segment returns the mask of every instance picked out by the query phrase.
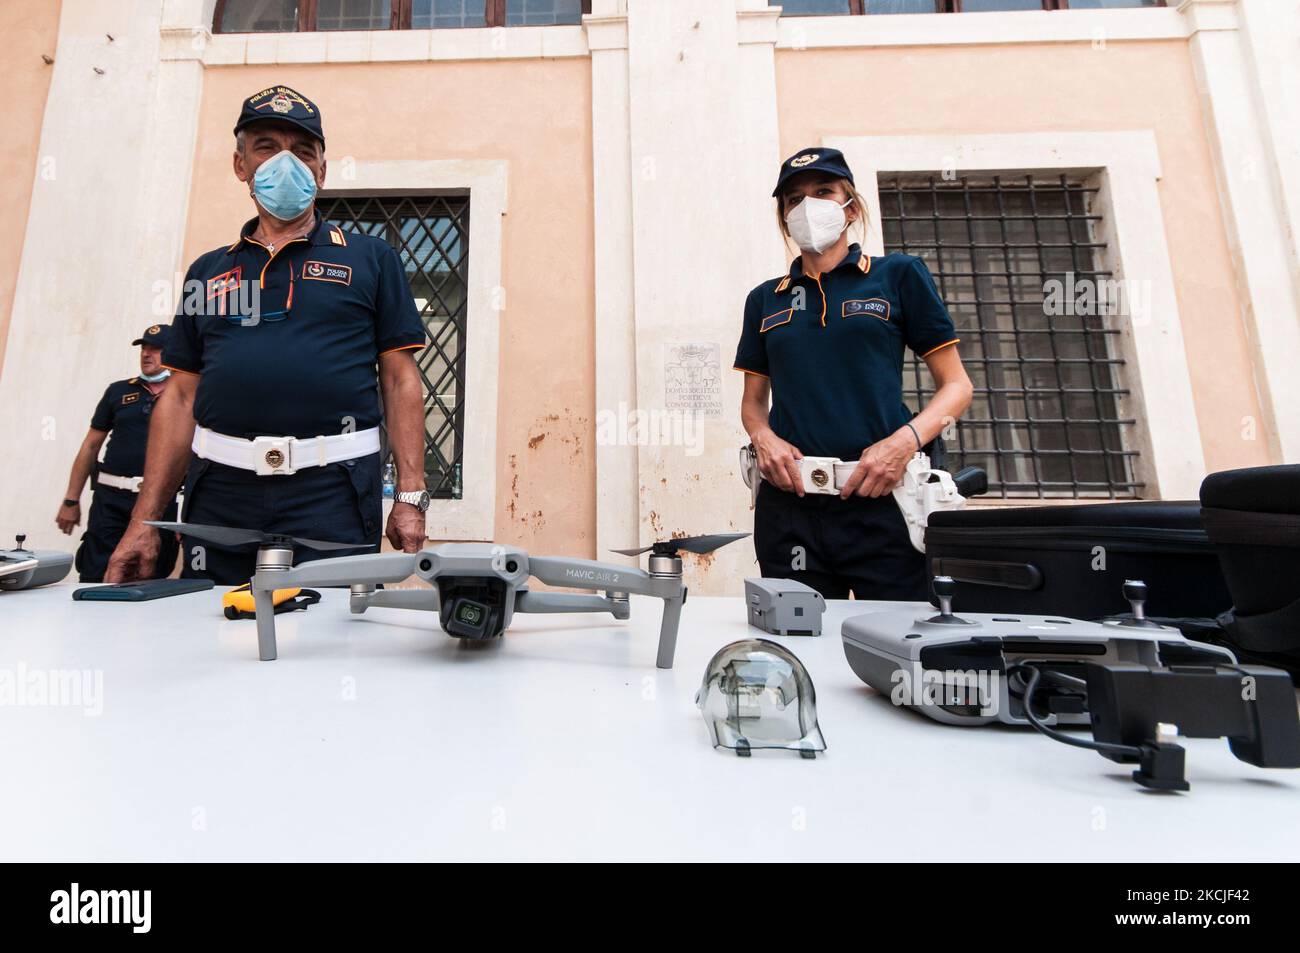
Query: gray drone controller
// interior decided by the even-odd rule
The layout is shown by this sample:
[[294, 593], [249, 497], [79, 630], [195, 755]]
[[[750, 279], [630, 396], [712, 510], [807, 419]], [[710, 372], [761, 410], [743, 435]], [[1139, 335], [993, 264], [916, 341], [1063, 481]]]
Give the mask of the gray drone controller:
[[[274, 590], [316, 586], [349, 586], [351, 613], [362, 613], [373, 606], [438, 612], [443, 631], [454, 637], [481, 641], [502, 635], [516, 611], [548, 613], [608, 612], [616, 619], [629, 619], [632, 592], [664, 600], [656, 664], [660, 668], [672, 668], [681, 609], [687, 595], [679, 552], [707, 553], [749, 534], [734, 533], [674, 539], [616, 553], [635, 556], [650, 552], [649, 570], [578, 558], [531, 556], [519, 547], [482, 543], [446, 543], [414, 553], [383, 553], [343, 556], [293, 565], [293, 545], [319, 550], [356, 549], [355, 545], [297, 538], [225, 527], [155, 522], [150, 524], [225, 545], [260, 544], [252, 583], [260, 660], [276, 659]], [[603, 593], [530, 592], [526, 584], [531, 577], [550, 585], [603, 591]], [[380, 589], [380, 585], [403, 582], [414, 576], [429, 585], [416, 588]]]
[[66, 553], [42, 550], [33, 551], [25, 548], [26, 535], [20, 534], [16, 536], [16, 548], [9, 550], [0, 550], [0, 591], [28, 589], [60, 582], [72, 568], [73, 557]]
[[[933, 581], [940, 605], [940, 613], [916, 615], [915, 611], [890, 611], [860, 615], [844, 620], [841, 631], [846, 657], [852, 669], [864, 682], [898, 704], [910, 706], [939, 721], [960, 726], [993, 723], [1028, 725], [1021, 702], [1024, 685], [1013, 669], [1019, 663], [1039, 664], [1063, 671], [1075, 663], [1136, 663], [1147, 667], [1181, 663], [1235, 665], [1236, 659], [1227, 649], [1186, 639], [1178, 630], [1149, 622], [1143, 611], [1147, 587], [1137, 580], [1125, 583], [1124, 590], [1133, 608], [1132, 618], [1119, 621], [1092, 622], [1023, 613], [954, 615], [952, 609], [955, 581], [942, 575]], [[1088, 712], [1064, 705], [1044, 719], [1045, 724], [1089, 725]]]

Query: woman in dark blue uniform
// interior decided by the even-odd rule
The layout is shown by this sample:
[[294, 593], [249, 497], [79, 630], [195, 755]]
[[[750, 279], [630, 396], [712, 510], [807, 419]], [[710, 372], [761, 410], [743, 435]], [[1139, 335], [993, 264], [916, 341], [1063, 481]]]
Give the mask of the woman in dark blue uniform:
[[[931, 448], [942, 430], [968, 408], [973, 388], [957, 353], [955, 327], [922, 259], [898, 253], [873, 258], [848, 239], [849, 226], [865, 222], [865, 209], [843, 155], [835, 149], [804, 149], [783, 162], [775, 191], [781, 231], [801, 251], [786, 275], [761, 283], [748, 295], [735, 367], [746, 373], [741, 418], [754, 446], [763, 480], [756, 502], [754, 543], [763, 576], [798, 579], [830, 598], [921, 600], [927, 597], [924, 557], [913, 548], [892, 491], [915, 452]], [[804, 494], [799, 462], [804, 456], [831, 457], [857, 463], [837, 495]], [[917, 415], [905, 406], [901, 387], [905, 349], [923, 358], [936, 382], [936, 391]]]

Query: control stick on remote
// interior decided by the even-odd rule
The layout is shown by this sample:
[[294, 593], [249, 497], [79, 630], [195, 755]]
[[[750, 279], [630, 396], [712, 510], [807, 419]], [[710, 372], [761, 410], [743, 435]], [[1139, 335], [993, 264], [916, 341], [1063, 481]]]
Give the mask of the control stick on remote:
[[925, 620], [931, 623], [964, 625], [971, 624], [968, 620], [955, 616], [952, 611], [952, 604], [956, 589], [956, 581], [950, 576], [940, 575], [934, 577], [932, 583], [933, 590], [939, 602], [940, 614]]
[[1133, 627], [1152, 627], [1157, 625], [1147, 619], [1145, 613], [1145, 605], [1148, 595], [1148, 588], [1143, 580], [1126, 580], [1122, 587], [1123, 595], [1130, 605], [1132, 617], [1120, 624]]

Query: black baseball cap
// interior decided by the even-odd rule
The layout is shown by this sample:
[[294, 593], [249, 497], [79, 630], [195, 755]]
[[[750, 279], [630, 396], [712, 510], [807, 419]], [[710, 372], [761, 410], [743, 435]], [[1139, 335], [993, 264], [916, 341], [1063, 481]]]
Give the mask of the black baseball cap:
[[320, 112], [316, 105], [301, 94], [287, 86], [274, 86], [254, 94], [244, 101], [239, 118], [234, 128], [235, 134], [251, 123], [263, 120], [276, 120], [288, 123], [304, 130], [324, 144], [324, 138]]
[[154, 324], [147, 328], [140, 337], [131, 342], [133, 346], [145, 344], [161, 348], [165, 346], [170, 327], [169, 325]]
[[842, 152], [836, 149], [812, 147], [800, 150], [785, 160], [782, 164], [777, 183], [772, 195], [777, 197], [788, 180], [799, 174], [812, 171], [819, 172], [848, 180], [849, 184], [854, 184], [853, 176]]

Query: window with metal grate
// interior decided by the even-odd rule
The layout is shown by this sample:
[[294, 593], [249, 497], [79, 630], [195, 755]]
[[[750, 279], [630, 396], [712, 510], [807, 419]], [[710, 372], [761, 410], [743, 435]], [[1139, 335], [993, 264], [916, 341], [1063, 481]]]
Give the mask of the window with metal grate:
[[[437, 499], [461, 499], [461, 469], [464, 439], [465, 343], [466, 339], [469, 225], [468, 196], [372, 197], [347, 195], [319, 198], [318, 207], [324, 218], [342, 229], [383, 238], [398, 251], [431, 343], [415, 355], [425, 388], [425, 474], [427, 491]], [[385, 433], [383, 453], [385, 463], [391, 458]]]
[[[1095, 239], [1101, 216], [1094, 206], [1097, 189], [1078, 176], [1041, 177], [1029, 176], [881, 176], [879, 190], [885, 249], [921, 256], [931, 270], [958, 328], [961, 355], [974, 385], [974, 400], [949, 443], [952, 469], [969, 464], [987, 469], [991, 494], [1008, 497], [1132, 498], [1143, 486], [1133, 478], [1135, 450], [1126, 449], [1125, 437], [1136, 421], [1124, 415], [1123, 360], [1117, 356], [1118, 314], [1116, 281], [1098, 265], [1106, 246]], [[923, 362], [913, 356], [904, 369], [904, 397], [915, 411], [933, 391], [933, 383]]]
[[262, 32], [302, 32], [340, 30], [391, 30], [579, 24], [584, 14], [590, 13], [591, 0], [215, 0], [213, 19], [214, 33]]

